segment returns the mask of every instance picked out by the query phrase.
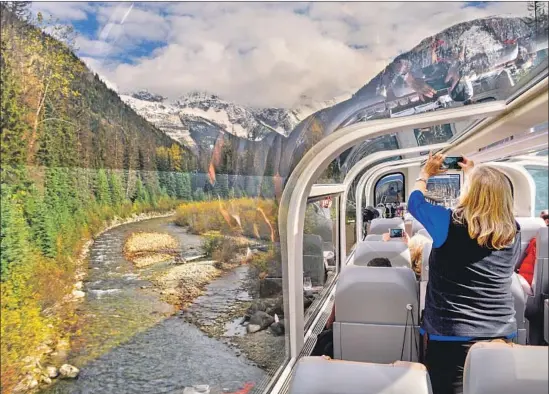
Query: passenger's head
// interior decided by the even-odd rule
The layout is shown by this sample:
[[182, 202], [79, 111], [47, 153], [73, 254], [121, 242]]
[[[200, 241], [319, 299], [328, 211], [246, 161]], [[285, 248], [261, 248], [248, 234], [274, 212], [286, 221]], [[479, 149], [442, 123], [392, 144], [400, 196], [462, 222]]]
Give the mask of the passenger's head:
[[410, 252], [412, 267], [417, 277], [420, 277], [422, 268], [423, 256], [424, 245], [432, 241], [430, 239], [420, 234], [416, 234], [408, 240], [408, 245]]
[[549, 226], [549, 215], [547, 211], [542, 211], [540, 217], [544, 220], [546, 225]]
[[511, 188], [508, 180], [504, 174], [494, 167], [487, 165], [479, 165], [470, 171], [458, 204], [454, 212], [454, 219], [460, 223], [467, 223], [469, 236], [477, 241], [479, 245], [497, 249], [501, 249], [510, 245], [513, 241], [516, 234], [516, 225], [513, 213], [513, 200]]
[[368, 262], [367, 266], [372, 267], [392, 267], [390, 260], [386, 258], [382, 257], [378, 258], [374, 258]]

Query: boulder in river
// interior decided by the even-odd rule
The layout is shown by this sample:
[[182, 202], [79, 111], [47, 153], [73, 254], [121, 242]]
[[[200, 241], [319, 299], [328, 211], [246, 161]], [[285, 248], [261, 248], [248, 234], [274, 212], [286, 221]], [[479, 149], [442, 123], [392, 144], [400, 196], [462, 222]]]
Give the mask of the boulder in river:
[[76, 290], [76, 289], [72, 291], [72, 296], [77, 299], [85, 297], [86, 293], [80, 290]]
[[59, 374], [59, 373], [58, 369], [54, 366], [49, 366], [47, 367], [46, 368], [46, 373], [49, 378], [56, 378]]
[[283, 299], [284, 298], [280, 297], [276, 299], [275, 298], [274, 304], [267, 309], [266, 312], [274, 316], [275, 314], [281, 317], [285, 316], [284, 315], [284, 308]]
[[271, 325], [274, 321], [273, 317], [267, 313], [262, 311], [257, 311], [250, 317], [249, 324], [247, 328], [250, 333], [259, 331], [265, 329]]
[[266, 302], [262, 300], [258, 300], [254, 302], [253, 302], [251, 306], [246, 310], [245, 319], [248, 320], [257, 312], [260, 311], [264, 312], [267, 310], [268, 306]]
[[79, 369], [73, 366], [68, 364], [63, 364], [59, 370], [59, 372], [62, 378], [76, 378], [80, 372]]

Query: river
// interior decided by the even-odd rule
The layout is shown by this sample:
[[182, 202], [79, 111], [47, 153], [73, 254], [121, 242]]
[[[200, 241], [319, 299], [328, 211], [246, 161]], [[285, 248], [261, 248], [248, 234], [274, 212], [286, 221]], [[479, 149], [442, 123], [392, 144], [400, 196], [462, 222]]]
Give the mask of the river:
[[[152, 289], [152, 284], [145, 279], [152, 269], [140, 270], [122, 256], [124, 241], [131, 233], [140, 231], [168, 233], [178, 239], [182, 248], [182, 255], [187, 258], [200, 254], [201, 237], [186, 233], [184, 229], [173, 224], [170, 218], [158, 218], [119, 226], [106, 232], [97, 238], [90, 250], [88, 275], [83, 287], [87, 297], [78, 307], [78, 326], [72, 338], [72, 350], [65, 357], [68, 362], [78, 367], [81, 371], [77, 380], [60, 380], [42, 393], [117, 393], [183, 393], [186, 387], [207, 384], [212, 387], [212, 392], [235, 392], [248, 382], [256, 384], [265, 378], [265, 372], [253, 364], [236, 350], [226, 344], [207, 336], [194, 325], [177, 315], [173, 307], [163, 301]], [[239, 267], [236, 271], [230, 272], [211, 283], [192, 309], [203, 307], [208, 318], [215, 319], [227, 310], [232, 301], [244, 300], [248, 297], [242, 285], [245, 267]]]

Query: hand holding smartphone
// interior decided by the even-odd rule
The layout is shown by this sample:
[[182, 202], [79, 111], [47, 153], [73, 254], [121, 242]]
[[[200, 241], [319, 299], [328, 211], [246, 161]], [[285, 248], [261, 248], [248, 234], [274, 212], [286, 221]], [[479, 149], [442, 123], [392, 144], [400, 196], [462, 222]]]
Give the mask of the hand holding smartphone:
[[461, 170], [462, 168], [459, 163], [463, 163], [465, 159], [461, 156], [457, 156], [459, 157], [446, 157], [443, 162], [442, 168], [449, 170]]
[[390, 234], [390, 238], [401, 238], [405, 235], [403, 235], [403, 230], [399, 228], [393, 228], [395, 229], [390, 229], [389, 234]]

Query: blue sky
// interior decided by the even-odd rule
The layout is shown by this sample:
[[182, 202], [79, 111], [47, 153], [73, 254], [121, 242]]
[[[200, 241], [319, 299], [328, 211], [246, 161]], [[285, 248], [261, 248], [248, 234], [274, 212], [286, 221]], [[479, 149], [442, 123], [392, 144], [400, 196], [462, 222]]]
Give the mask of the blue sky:
[[144, 88], [172, 99], [193, 90], [208, 91], [237, 102], [265, 106], [292, 107], [304, 96], [320, 101], [352, 93], [373, 77], [396, 56], [411, 49], [423, 39], [459, 22], [494, 15], [524, 16], [527, 11], [525, 2], [469, 2], [465, 3], [449, 2], [311, 3], [270, 2], [258, 3], [196, 3], [158, 2], [91, 3], [41, 2], [33, 4], [33, 10], [52, 15], [63, 23], [73, 25], [78, 33], [78, 55], [109, 84], [122, 93]]

